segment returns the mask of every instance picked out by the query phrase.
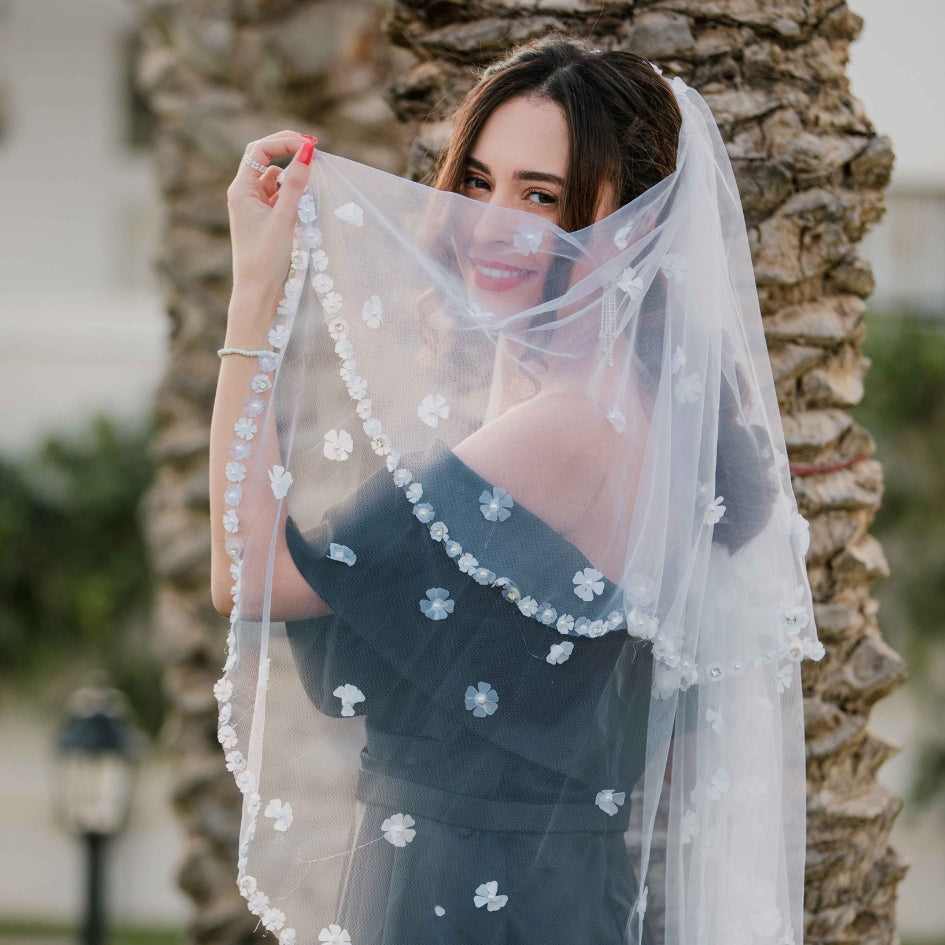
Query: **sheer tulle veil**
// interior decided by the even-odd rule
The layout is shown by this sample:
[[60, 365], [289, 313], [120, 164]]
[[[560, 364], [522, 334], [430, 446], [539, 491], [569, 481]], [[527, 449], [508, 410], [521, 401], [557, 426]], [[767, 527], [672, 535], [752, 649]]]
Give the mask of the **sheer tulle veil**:
[[[683, 116], [675, 172], [628, 204], [582, 231], [566, 232], [535, 215], [498, 209], [319, 152], [299, 210], [291, 266], [269, 341], [235, 430], [225, 489], [234, 601], [225, 671], [215, 690], [220, 704], [219, 739], [244, 800], [237, 880], [253, 914], [282, 943], [522, 942], [551, 913], [559, 931], [533, 941], [649, 942], [670, 945], [790, 945], [801, 942], [806, 781], [799, 662], [820, 657], [806, 572], [807, 528], [795, 505], [738, 192], [716, 122], [697, 92], [676, 78], [671, 84]], [[283, 531], [297, 567], [329, 610], [284, 621], [276, 598]], [[252, 482], [268, 482], [267, 500], [287, 512], [276, 531], [252, 532], [240, 522], [240, 505]], [[278, 437], [278, 463], [256, 448], [265, 435]]]

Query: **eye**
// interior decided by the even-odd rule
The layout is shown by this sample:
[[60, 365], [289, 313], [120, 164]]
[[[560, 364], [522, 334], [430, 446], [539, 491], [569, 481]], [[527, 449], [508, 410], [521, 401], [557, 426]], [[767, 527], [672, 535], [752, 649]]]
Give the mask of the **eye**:
[[463, 181], [464, 188], [470, 190], [485, 190], [489, 189], [489, 184], [485, 179], [478, 175], [470, 174], [465, 177]]
[[541, 191], [530, 191], [527, 195], [527, 200], [541, 206], [550, 206], [557, 203], [557, 198], [552, 194]]

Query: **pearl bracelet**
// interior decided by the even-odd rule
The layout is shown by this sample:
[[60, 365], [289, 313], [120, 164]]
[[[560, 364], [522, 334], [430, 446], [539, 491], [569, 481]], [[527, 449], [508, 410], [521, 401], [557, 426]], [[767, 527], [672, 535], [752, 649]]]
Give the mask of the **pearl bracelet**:
[[225, 355], [239, 355], [249, 357], [258, 357], [275, 353], [270, 349], [246, 349], [235, 347], [224, 347], [217, 351], [218, 357], [222, 359]]

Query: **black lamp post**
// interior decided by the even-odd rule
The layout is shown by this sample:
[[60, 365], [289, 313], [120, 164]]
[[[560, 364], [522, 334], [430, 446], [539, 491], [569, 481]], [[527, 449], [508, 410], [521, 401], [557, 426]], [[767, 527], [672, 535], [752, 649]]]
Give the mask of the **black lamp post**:
[[67, 702], [67, 712], [57, 739], [57, 768], [56, 801], [60, 816], [70, 830], [82, 840], [86, 853], [86, 897], [81, 939], [82, 945], [103, 945], [105, 934], [104, 888], [104, 862], [108, 840], [120, 832], [126, 823], [131, 803], [136, 755], [136, 733], [131, 724], [124, 697], [116, 689], [89, 687], [76, 691]]

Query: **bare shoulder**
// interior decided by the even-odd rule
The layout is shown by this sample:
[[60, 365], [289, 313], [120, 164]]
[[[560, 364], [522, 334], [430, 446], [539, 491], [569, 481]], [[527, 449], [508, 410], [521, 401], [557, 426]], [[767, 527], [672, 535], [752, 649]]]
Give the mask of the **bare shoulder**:
[[589, 493], [593, 493], [606, 465], [598, 459], [610, 453], [616, 433], [599, 404], [581, 393], [563, 391], [542, 394], [508, 411], [483, 427], [456, 447], [455, 454], [489, 482], [509, 491], [513, 497], [550, 523], [566, 529], [575, 510]]

